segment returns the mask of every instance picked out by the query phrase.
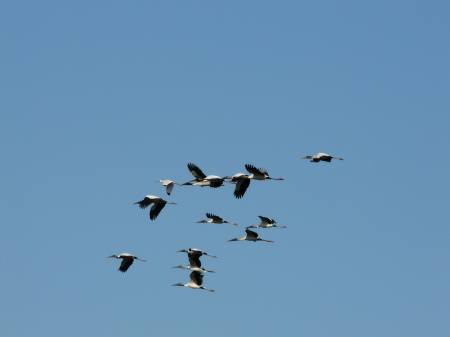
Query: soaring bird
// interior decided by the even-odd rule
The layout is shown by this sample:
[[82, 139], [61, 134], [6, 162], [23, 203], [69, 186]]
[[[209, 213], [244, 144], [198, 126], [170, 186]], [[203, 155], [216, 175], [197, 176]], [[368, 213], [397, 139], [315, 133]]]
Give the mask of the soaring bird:
[[318, 153], [313, 156], [306, 156], [299, 159], [311, 159], [310, 162], [316, 162], [316, 163], [320, 161], [331, 162], [331, 159], [344, 160], [341, 158], [333, 157], [327, 154], [323, 153]]
[[180, 185], [180, 184], [170, 180], [159, 180], [155, 182], [159, 182], [163, 183], [163, 186], [166, 186], [166, 192], [169, 196], [171, 193], [173, 189], [174, 185], [175, 184]]
[[231, 179], [231, 183], [232, 182], [236, 183], [235, 191], [234, 192], [234, 196], [239, 199], [243, 197], [246, 191], [250, 184], [251, 180], [285, 180], [282, 178], [271, 178], [266, 170], [262, 168], [258, 169], [254, 166], [246, 163], [245, 167], [250, 174], [251, 175], [241, 173], [237, 173], [232, 177], [226, 177], [223, 179]]
[[190, 254], [188, 254], [189, 261], [190, 265], [186, 266], [181, 266], [181, 265], [173, 267], [171, 268], [178, 268], [187, 269], [193, 271], [205, 272], [215, 273], [215, 271], [210, 271], [203, 268], [201, 268], [201, 266], [200, 255]]
[[121, 265], [120, 266], [118, 270], [123, 273], [127, 271], [129, 267], [133, 264], [134, 260], [135, 259], [143, 262], [147, 262], [148, 261], [144, 260], [137, 258], [137, 257], [127, 253], [123, 253], [119, 255], [113, 255], [106, 257], [109, 258], [113, 258], [122, 259]]
[[217, 188], [223, 186], [223, 182], [226, 182], [225, 179], [215, 175], [210, 175], [206, 176], [199, 167], [192, 163], [188, 163], [188, 168], [191, 173], [194, 177], [195, 179], [181, 185], [191, 185], [205, 187], [203, 186], [208, 186], [213, 188]]
[[206, 217], [207, 217], [211, 220], [203, 220], [196, 222], [199, 223], [216, 223], [218, 224], [227, 223], [229, 224], [239, 226], [235, 223], [231, 223], [224, 220], [222, 218], [212, 214], [208, 213], [206, 213]]
[[190, 249], [186, 249], [177, 251], [178, 252], [184, 252], [188, 253], [188, 256], [199, 256], [206, 255], [214, 258], [218, 258], [215, 256], [210, 255], [203, 251], [195, 248], [188, 248]]
[[258, 238], [258, 234], [257, 233], [252, 231], [247, 228], [245, 231], [246, 232], [246, 236], [242, 238], [237, 238], [230, 240], [226, 241], [228, 242], [233, 241], [244, 241], [244, 240], [256, 242], [256, 241], [260, 241], [273, 242], [271, 243], [275, 242], [271, 240], [266, 240]]
[[261, 219], [261, 223], [259, 225], [255, 226], [249, 226], [245, 228], [269, 228], [273, 227], [282, 228], [286, 228], [286, 226], [279, 226], [275, 225], [276, 221], [273, 219], [267, 217], [259, 216], [257, 216]]
[[176, 203], [169, 202], [158, 197], [156, 196], [148, 195], [141, 201], [139, 201], [133, 204], [139, 204], [140, 209], [144, 209], [150, 205], [153, 204], [150, 211], [149, 215], [151, 220], [155, 220], [161, 211], [165, 206], [167, 204], [172, 204], [176, 205]]
[[201, 272], [195, 271], [193, 271], [190, 275], [190, 282], [186, 284], [179, 283], [172, 285], [175, 286], [181, 286], [188, 287], [194, 289], [201, 289], [206, 290], [212, 292], [214, 292], [214, 290], [207, 289], [201, 286], [203, 283], [203, 276], [204, 276]]

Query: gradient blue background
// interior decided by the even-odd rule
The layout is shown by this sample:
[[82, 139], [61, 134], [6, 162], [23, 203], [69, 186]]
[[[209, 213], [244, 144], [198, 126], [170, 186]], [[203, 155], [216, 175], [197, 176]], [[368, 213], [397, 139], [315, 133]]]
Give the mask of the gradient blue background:
[[[2, 1], [0, 5], [1, 31], [1, 270], [1, 331], [4, 336], [276, 336], [450, 336], [449, 196], [450, 3], [446, 1], [171, 1]], [[186, 166], [191, 161], [206, 173], [223, 176], [243, 172], [248, 162], [285, 181], [254, 181], [241, 201], [234, 198], [231, 184], [219, 189], [177, 186], [170, 197], [156, 179], [170, 179], [183, 184], [192, 178]], [[219, 258], [202, 257], [203, 267], [217, 271], [205, 276], [204, 285], [216, 293], [170, 286], [188, 282], [190, 272], [170, 267], [188, 262], [186, 256], [176, 250], [197, 247]], [[259, 224], [258, 215], [269, 216], [288, 229], [258, 229], [261, 238], [274, 240], [276, 244], [226, 241], [244, 235], [244, 227]], [[166, 206], [155, 222], [149, 220], [148, 212], [132, 205], [149, 193], [179, 204]], [[125, 275], [116, 271], [120, 262], [105, 257], [126, 252], [150, 262], [136, 262]], [[240, 226], [196, 224], [208, 211]], [[346, 160], [315, 164], [298, 158], [323, 152]]]

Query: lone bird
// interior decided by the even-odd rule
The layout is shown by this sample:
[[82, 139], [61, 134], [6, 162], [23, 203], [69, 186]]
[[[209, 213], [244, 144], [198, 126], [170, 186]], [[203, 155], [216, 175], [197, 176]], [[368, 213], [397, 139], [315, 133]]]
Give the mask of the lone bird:
[[215, 273], [215, 271], [210, 271], [203, 268], [201, 268], [200, 255], [188, 254], [189, 262], [191, 264], [185, 267], [180, 265], [171, 268], [178, 268], [187, 269], [193, 271], [205, 272]]
[[299, 159], [311, 159], [310, 162], [316, 162], [316, 163], [320, 161], [331, 162], [331, 159], [344, 160], [341, 158], [333, 157], [327, 154], [323, 153], [318, 153], [313, 156], [306, 156]]
[[190, 249], [186, 249], [177, 251], [178, 252], [184, 252], [188, 253], [188, 256], [199, 256], [206, 255], [214, 258], [218, 258], [215, 256], [210, 255], [203, 251], [195, 248], [188, 248]]
[[153, 206], [151, 207], [149, 215], [151, 220], [155, 220], [161, 211], [165, 206], [167, 204], [172, 204], [176, 205], [176, 203], [169, 202], [158, 197], [156, 196], [148, 195], [141, 201], [139, 201], [133, 204], [139, 204], [140, 209], [144, 209], [150, 205], [153, 204]]
[[180, 184], [170, 180], [159, 180], [155, 182], [159, 182], [163, 183], [163, 186], [166, 186], [166, 192], [169, 196], [171, 193], [173, 189], [174, 185], [175, 184], [180, 185]]
[[206, 213], [206, 217], [207, 217], [211, 220], [203, 220], [196, 222], [199, 223], [216, 223], [218, 224], [227, 223], [229, 224], [239, 226], [235, 223], [231, 223], [224, 220], [222, 218], [212, 214], [208, 213]]
[[263, 241], [275, 243], [271, 240], [266, 240], [258, 238], [258, 234], [257, 233], [252, 231], [247, 228], [245, 231], [246, 232], [246, 236], [242, 238], [237, 238], [229, 240], [226, 242], [235, 241], [244, 241], [244, 240], [256, 242], [257, 241]]
[[255, 226], [249, 226], [245, 228], [269, 228], [273, 227], [282, 228], [288, 228], [285, 226], [279, 226], [275, 225], [276, 221], [273, 219], [267, 217], [259, 216], [257, 216], [261, 219], [261, 223], [259, 225]]
[[206, 290], [210, 292], [214, 292], [214, 290], [207, 289], [201, 286], [203, 283], [203, 274], [197, 271], [193, 271], [190, 275], [190, 282], [186, 284], [178, 283], [171, 286], [181, 286], [188, 287], [194, 289], [201, 289]]
[[123, 273], [127, 271], [129, 267], [133, 264], [134, 260], [135, 259], [143, 262], [147, 262], [148, 261], [144, 260], [137, 258], [137, 257], [127, 253], [123, 253], [119, 255], [113, 255], [106, 257], [109, 258], [113, 258], [122, 259], [122, 260], [121, 264], [118, 270]]

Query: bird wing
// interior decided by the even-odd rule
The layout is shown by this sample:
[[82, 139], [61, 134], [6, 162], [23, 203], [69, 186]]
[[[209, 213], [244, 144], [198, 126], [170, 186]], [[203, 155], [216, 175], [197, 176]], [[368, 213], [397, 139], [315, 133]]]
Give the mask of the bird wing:
[[144, 209], [154, 202], [153, 196], [146, 196], [143, 200], [135, 203], [135, 204], [139, 204], [139, 207], [142, 209]]
[[206, 213], [206, 216], [211, 219], [221, 221], [223, 220], [221, 217], [214, 215], [210, 213]]
[[331, 161], [333, 157], [329, 156], [321, 156], [320, 159], [321, 161], [330, 162], [331, 162]]
[[247, 236], [250, 237], [258, 238], [258, 234], [257, 233], [252, 231], [248, 229], [246, 229]]
[[190, 279], [191, 281], [199, 286], [201, 286], [203, 282], [203, 274], [197, 271], [193, 271], [190, 275]]
[[150, 211], [150, 218], [151, 220], [155, 220], [161, 211], [165, 206], [167, 204], [163, 203], [154, 203]]
[[209, 185], [210, 187], [215, 188], [221, 187], [224, 180], [222, 179], [213, 179], [208, 181], [211, 183]]
[[272, 224], [276, 223], [276, 221], [270, 218], [261, 216], [258, 216], [261, 220], [263, 223]]
[[124, 257], [119, 268], [119, 271], [123, 272], [123, 273], [127, 271], [129, 267], [133, 264], [134, 260], [134, 257]]
[[243, 197], [246, 191], [250, 184], [251, 180], [247, 178], [243, 178], [239, 179], [236, 185], [235, 191], [234, 192], [234, 196], [238, 199]]
[[166, 187], [166, 191], [168, 195], [170, 195], [173, 189], [174, 185], [174, 184], [175, 183], [171, 182], [167, 184]]
[[200, 256], [188, 255], [189, 256], [189, 260], [190, 266], [195, 268], [196, 267], [200, 268], [201, 267]]
[[198, 180], [202, 180], [206, 178], [206, 176], [199, 167], [194, 164], [190, 163], [188, 164], [188, 168], [193, 176]]
[[245, 164], [245, 167], [249, 173], [251, 173], [255, 175], [259, 175], [264, 174], [261, 171], [254, 166], [249, 164]]

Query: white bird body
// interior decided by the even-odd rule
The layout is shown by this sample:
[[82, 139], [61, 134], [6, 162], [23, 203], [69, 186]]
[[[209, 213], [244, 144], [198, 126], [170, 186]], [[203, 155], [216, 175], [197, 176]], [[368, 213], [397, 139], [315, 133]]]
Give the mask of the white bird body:
[[252, 231], [247, 228], [246, 231], [246, 236], [242, 238], [237, 238], [229, 240], [226, 242], [235, 241], [244, 241], [244, 240], [256, 242], [257, 241], [263, 241], [275, 243], [271, 240], [266, 240], [258, 238], [258, 234], [257, 233]]
[[332, 159], [343, 160], [342, 158], [333, 157], [327, 154], [323, 153], [318, 153], [313, 156], [306, 156], [299, 159], [312, 159], [309, 161], [313, 162], [317, 162], [316, 163], [320, 161], [331, 162]]
[[155, 220], [161, 211], [165, 206], [167, 204], [172, 204], [176, 205], [176, 203], [169, 202], [159, 197], [151, 195], [147, 195], [142, 201], [139, 201], [133, 204], [139, 204], [140, 209], [144, 209], [150, 205], [153, 204], [150, 211], [149, 215], [151, 220]]
[[166, 192], [169, 196], [170, 195], [172, 191], [175, 184], [180, 185], [180, 184], [170, 180], [159, 180], [155, 182], [160, 182], [164, 184], [162, 185], [166, 187]]
[[282, 228], [286, 228], [286, 226], [279, 226], [275, 225], [276, 221], [273, 219], [261, 216], [257, 216], [261, 219], [261, 223], [259, 225], [255, 226], [250, 226], [246, 228], [269, 228], [273, 227]]
[[186, 284], [179, 283], [177, 284], [172, 285], [175, 286], [181, 286], [188, 287], [192, 289], [201, 289], [206, 290], [210, 292], [214, 292], [214, 290], [208, 289], [205, 288], [201, 286], [203, 283], [203, 276], [204, 276], [201, 272], [195, 271], [193, 271], [190, 275], [190, 282]]
[[230, 223], [222, 219], [222, 218], [212, 214], [208, 213], [206, 213], [206, 217], [210, 218], [208, 219], [210, 220], [203, 220], [196, 222], [199, 223], [215, 223], [220, 224], [227, 223], [233, 225], [238, 225], [235, 223]]
[[143, 262], [147, 262], [148, 261], [144, 260], [137, 258], [137, 257], [127, 253], [123, 253], [119, 255], [113, 255], [106, 257], [109, 258], [113, 258], [122, 259], [121, 265], [120, 266], [118, 270], [124, 273], [125, 272], [127, 271], [129, 267], [133, 264], [134, 260], [135, 259], [136, 259]]
[[188, 248], [190, 249], [185, 250], [187, 249], [176, 251], [179, 252], [184, 252], [188, 253], [188, 256], [199, 256], [206, 255], [214, 258], [218, 258], [215, 256], [210, 255], [203, 251], [199, 249], [193, 248]]

